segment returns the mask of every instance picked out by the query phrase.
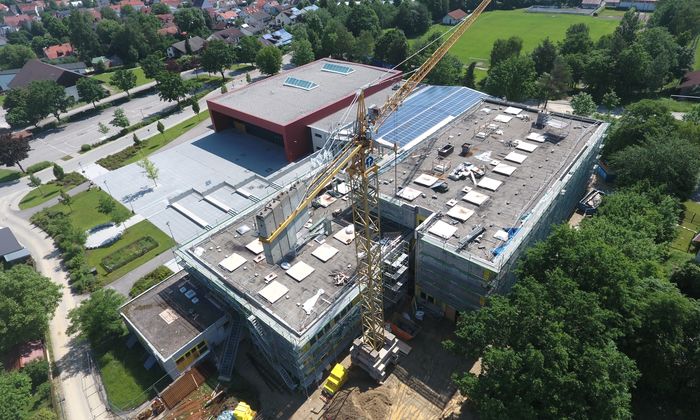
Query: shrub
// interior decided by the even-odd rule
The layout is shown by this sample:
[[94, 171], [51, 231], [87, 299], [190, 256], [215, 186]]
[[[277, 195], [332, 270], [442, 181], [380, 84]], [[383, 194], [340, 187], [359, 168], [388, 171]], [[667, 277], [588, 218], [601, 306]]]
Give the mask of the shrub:
[[47, 168], [53, 165], [51, 162], [47, 161], [43, 161], [29, 166], [26, 170], [27, 173], [32, 174]]
[[134, 297], [142, 293], [153, 286], [157, 284], [169, 276], [173, 273], [168, 267], [164, 266], [160, 266], [151, 272], [147, 274], [138, 280], [132, 287], [129, 293], [129, 297]]
[[48, 361], [42, 359], [33, 361], [27, 364], [23, 367], [22, 372], [28, 375], [31, 380], [33, 389], [36, 390], [38, 386], [48, 381], [49, 375], [49, 365]]
[[71, 172], [64, 175], [64, 176], [61, 180], [57, 180], [51, 181], [59, 186], [64, 187], [71, 187], [79, 185], [87, 181], [85, 177], [80, 174], [76, 172]]
[[150, 236], [145, 236], [117, 250], [103, 258], [100, 264], [106, 271], [110, 273], [120, 268], [150, 251], [158, 247], [158, 242]]
[[92, 145], [88, 144], [82, 144], [80, 150], [82, 152], [86, 152], [91, 150], [92, 149]]

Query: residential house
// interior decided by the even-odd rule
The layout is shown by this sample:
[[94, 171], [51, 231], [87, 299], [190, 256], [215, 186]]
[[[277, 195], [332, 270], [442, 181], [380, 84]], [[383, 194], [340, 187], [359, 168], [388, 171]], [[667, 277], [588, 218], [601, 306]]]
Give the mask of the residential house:
[[237, 28], [231, 28], [213, 33], [208, 39], [209, 41], [214, 40], [221, 40], [226, 42], [232, 45], [237, 45], [240, 40], [240, 38], [244, 36], [243, 32]]
[[252, 36], [260, 33], [264, 31], [266, 26], [262, 25], [250, 25], [246, 23], [245, 23], [240, 26], [240, 28], [241, 32], [246, 36]]
[[[187, 54], [186, 41], [184, 40], [175, 43], [168, 47], [166, 51], [167, 57], [172, 59], [180, 57]], [[198, 36], [195, 36], [188, 39], [190, 47], [192, 54], [196, 54], [202, 50], [206, 44], [206, 40]]]
[[281, 5], [276, 1], [272, 0], [272, 1], [265, 2], [262, 6], [262, 10], [272, 16], [274, 16], [280, 12], [276, 9], [276, 7]]
[[8, 6], [2, 3], [0, 3], [0, 13], [6, 14], [9, 13], [10, 10]]
[[146, 6], [145, 5], [142, 0], [123, 0], [118, 4], [122, 7], [123, 7], [128, 5], [132, 7], [137, 11], [139, 11]]
[[303, 15], [305, 13], [301, 10], [296, 8], [297, 7], [293, 7], [285, 10], [275, 16], [275, 24], [280, 27], [294, 23], [295, 23], [299, 16]]
[[307, 6], [303, 8], [302, 7], [302, 12], [305, 13], [309, 12], [318, 11], [319, 10], [319, 6], [318, 6], [314, 4], [314, 5]]
[[86, 75], [88, 71], [87, 64], [83, 62], [75, 62], [73, 63], [65, 63], [55, 64], [56, 66], [82, 75]]
[[21, 245], [12, 232], [9, 227], [0, 228], [0, 257], [5, 265], [9, 265], [26, 260], [30, 255], [29, 251]]
[[173, 23], [166, 23], [158, 30], [158, 34], [166, 36], [168, 35], [173, 36], [178, 35], [179, 31], [178, 27]]
[[73, 55], [74, 51], [73, 46], [69, 43], [63, 43], [65, 44], [55, 45], [43, 48], [43, 52], [45, 57], [50, 60], [58, 59], [59, 58]]
[[244, 19], [245, 23], [246, 23], [252, 26], [266, 26], [272, 19], [271, 15], [263, 11], [259, 11], [254, 13], [253, 13], [248, 16]]
[[210, 9], [214, 8], [214, 5], [208, 0], [195, 0], [193, 1], [192, 2], [192, 7], [198, 8], [201, 9]]
[[9, 69], [0, 71], [0, 92], [3, 92], [9, 89], [9, 84], [20, 70], [21, 69]]
[[293, 36], [285, 30], [281, 29], [276, 31], [269, 34], [264, 34], [260, 39], [263, 45], [280, 47], [291, 44]]
[[216, 22], [222, 22], [228, 25], [233, 25], [238, 17], [238, 13], [234, 10], [228, 10], [226, 11], [220, 11], [216, 12], [215, 19]]
[[678, 94], [685, 96], [696, 96], [700, 97], [700, 71], [694, 71], [692, 72], [687, 72], [683, 77], [678, 87]]
[[38, 16], [20, 15], [16, 15], [12, 16], [3, 16], [3, 24], [0, 28], [0, 32], [5, 33], [15, 32], [21, 29], [23, 25], [30, 26], [33, 21], [38, 20]]
[[91, 9], [85, 9], [85, 11], [89, 13], [93, 18], [94, 21], [97, 22], [101, 20], [102, 18], [101, 14], [99, 10], [94, 8], [89, 8]]
[[459, 23], [467, 17], [467, 13], [460, 9], [456, 9], [451, 11], [444, 16], [441, 22], [446, 25], [455, 25]]
[[165, 4], [170, 7], [171, 11], [175, 11], [179, 7], [182, 2], [182, 0], [160, 0], [158, 1], [153, 2], [156, 3], [161, 3]]
[[5, 368], [9, 371], [18, 370], [22, 369], [28, 364], [34, 361], [45, 359], [45, 346], [41, 340], [33, 340], [17, 346], [10, 350], [5, 360], [3, 360]]
[[44, 10], [44, 6], [43, 2], [34, 1], [30, 3], [18, 4], [16, 5], [17, 13], [21, 15], [22, 14], [32, 16], [39, 16]]
[[77, 99], [79, 98], [76, 86], [77, 81], [85, 76], [73, 71], [54, 65], [43, 62], [37, 59], [33, 59], [28, 61], [15, 76], [8, 86], [10, 89], [15, 88], [20, 88], [28, 86], [31, 82], [41, 80], [50, 80], [54, 81], [65, 88], [67, 94]]

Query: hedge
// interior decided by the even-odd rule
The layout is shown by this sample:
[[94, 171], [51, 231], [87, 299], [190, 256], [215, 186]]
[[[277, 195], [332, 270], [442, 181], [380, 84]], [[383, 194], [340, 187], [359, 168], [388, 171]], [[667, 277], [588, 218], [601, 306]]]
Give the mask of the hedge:
[[119, 249], [103, 258], [100, 264], [108, 273], [118, 269], [119, 268], [140, 257], [150, 251], [158, 247], [158, 242], [150, 236], [146, 236]]

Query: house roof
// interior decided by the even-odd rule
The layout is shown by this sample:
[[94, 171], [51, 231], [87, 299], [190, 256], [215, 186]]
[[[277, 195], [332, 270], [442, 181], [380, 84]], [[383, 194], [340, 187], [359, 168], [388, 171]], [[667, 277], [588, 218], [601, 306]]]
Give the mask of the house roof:
[[72, 55], [74, 51], [73, 46], [69, 43], [65, 43], [63, 44], [50, 46], [43, 49], [44, 55], [49, 59], [55, 59], [61, 57]]
[[142, 1], [138, 0], [123, 0], [119, 3], [122, 7], [123, 6], [129, 5], [135, 8], [139, 8], [144, 7], [144, 3]]
[[178, 28], [175, 24], [171, 22], [172, 23], [167, 23], [162, 26], [157, 32], [161, 35], [175, 35], [179, 33], [179, 29]]
[[4, 21], [5, 25], [13, 27], [17, 27], [21, 26], [24, 22], [30, 22], [36, 19], [36, 16], [20, 15], [13, 16], [4, 16]]
[[688, 88], [700, 85], [700, 71], [696, 71], [692, 72], [689, 72], [684, 75], [678, 88]]
[[467, 17], [467, 13], [464, 11], [460, 9], [456, 9], [454, 10], [449, 12], [447, 15], [456, 20], [461, 20]]
[[217, 14], [223, 19], [235, 19], [238, 15], [238, 13], [232, 10], [228, 10], [230, 11], [221, 12]]
[[0, 256], [4, 256], [25, 249], [18, 241], [8, 226], [3, 228], [0, 228]]
[[78, 80], [84, 76], [74, 72], [51, 64], [45, 63], [37, 59], [33, 59], [28, 61], [9, 84], [9, 88], [25, 87], [34, 81], [43, 80], [52, 80], [65, 87], [73, 86]]
[[[200, 51], [204, 46], [206, 42], [204, 39], [198, 36], [193, 37], [189, 38], [189, 42], [192, 52]], [[185, 40], [174, 43], [170, 46], [183, 53], [186, 53]]]
[[234, 40], [240, 38], [244, 36], [243, 32], [237, 28], [231, 28], [216, 32], [211, 35], [210, 39], [217, 39], [226, 41], [230, 40]]

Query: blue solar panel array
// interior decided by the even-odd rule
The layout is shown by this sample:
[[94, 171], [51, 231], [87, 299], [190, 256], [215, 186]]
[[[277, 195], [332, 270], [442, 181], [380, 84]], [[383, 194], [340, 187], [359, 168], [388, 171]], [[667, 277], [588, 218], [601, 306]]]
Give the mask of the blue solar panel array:
[[395, 143], [401, 148], [435, 126], [449, 116], [457, 116], [479, 103], [482, 98], [488, 97], [488, 95], [465, 87], [447, 86], [429, 86], [421, 89], [406, 100], [400, 108], [386, 120], [375, 136], [376, 139], [381, 139], [391, 144]]

